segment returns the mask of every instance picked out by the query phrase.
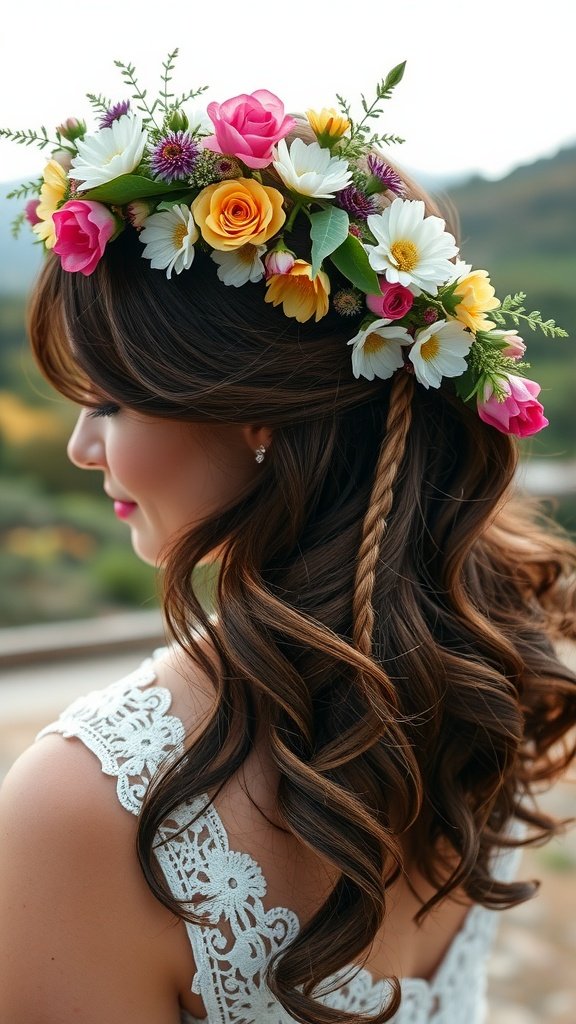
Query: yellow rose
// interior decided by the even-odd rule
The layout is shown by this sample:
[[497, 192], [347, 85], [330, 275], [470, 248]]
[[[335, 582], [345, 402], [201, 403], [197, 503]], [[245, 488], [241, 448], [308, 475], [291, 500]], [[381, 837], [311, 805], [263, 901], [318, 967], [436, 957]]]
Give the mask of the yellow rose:
[[498, 307], [500, 303], [489, 280], [488, 273], [484, 270], [476, 270], [458, 282], [454, 290], [454, 298], [458, 297], [461, 301], [454, 306], [454, 314], [456, 318], [473, 332], [481, 331], [488, 331], [494, 328], [495, 324], [485, 318], [485, 313]]
[[282, 303], [285, 315], [293, 317], [302, 323], [314, 316], [317, 323], [328, 311], [328, 298], [330, 291], [330, 282], [328, 277], [322, 270], [312, 279], [312, 266], [304, 260], [296, 260], [290, 271], [284, 274], [273, 274], [267, 281], [267, 292], [264, 300], [275, 305]]
[[320, 145], [324, 147], [328, 147], [342, 137], [350, 126], [350, 121], [341, 115], [333, 108], [324, 108], [319, 112], [311, 110], [306, 111], [306, 115]]
[[40, 221], [33, 226], [33, 230], [44, 243], [47, 249], [52, 249], [56, 241], [55, 230], [52, 215], [64, 200], [68, 190], [68, 180], [66, 172], [56, 160], [51, 159], [45, 166], [39, 202], [35, 212]]
[[282, 208], [283, 196], [277, 189], [262, 185], [254, 179], [241, 178], [225, 181], [205, 187], [192, 204], [192, 213], [205, 241], [216, 250], [225, 251], [237, 250], [248, 243], [258, 247], [276, 234], [285, 222], [286, 216]]

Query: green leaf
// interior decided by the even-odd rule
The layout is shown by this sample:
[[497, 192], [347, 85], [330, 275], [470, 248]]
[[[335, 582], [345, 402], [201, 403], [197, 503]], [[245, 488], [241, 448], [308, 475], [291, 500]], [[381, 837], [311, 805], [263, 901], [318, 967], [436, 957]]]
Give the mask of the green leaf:
[[81, 198], [122, 206], [136, 199], [157, 197], [161, 195], [169, 197], [173, 193], [182, 193], [186, 191], [186, 186], [184, 182], [176, 186], [153, 180], [141, 175], [131, 174], [124, 174], [109, 182], [91, 189], [83, 193]]
[[406, 61], [403, 62], [395, 66], [387, 75], [382, 87], [382, 92], [387, 93], [398, 85], [402, 79], [405, 71]]
[[349, 224], [348, 214], [344, 210], [333, 206], [310, 215], [312, 248], [311, 252], [312, 274], [313, 279], [318, 273], [323, 260], [341, 246], [347, 237]]
[[338, 270], [359, 289], [367, 294], [379, 294], [380, 290], [377, 274], [370, 266], [367, 255], [361, 243], [355, 236], [348, 234], [347, 238], [331, 255], [331, 260]]
[[185, 204], [183, 205], [190, 206], [192, 201], [195, 197], [195, 192], [187, 192], [169, 199], [161, 201], [156, 207], [156, 212], [168, 211], [176, 205]]

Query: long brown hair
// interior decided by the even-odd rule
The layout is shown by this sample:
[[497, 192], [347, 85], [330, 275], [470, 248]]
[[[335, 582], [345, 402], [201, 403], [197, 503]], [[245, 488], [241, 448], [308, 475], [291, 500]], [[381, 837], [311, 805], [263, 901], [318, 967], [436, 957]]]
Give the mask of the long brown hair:
[[[175, 914], [195, 920], [171, 895], [155, 864], [153, 849], [158, 827], [184, 799], [218, 790], [245, 760], [259, 727], [279, 772], [278, 812], [284, 827], [335, 867], [339, 880], [325, 902], [269, 970], [269, 985], [290, 1014], [307, 1024], [360, 1020], [313, 999], [319, 981], [362, 956], [386, 914], [385, 886], [403, 868], [399, 837], [413, 828], [420, 869], [438, 891], [420, 910], [419, 917], [460, 886], [472, 900], [496, 909], [511, 906], [534, 895], [533, 882], [498, 883], [490, 873], [493, 849], [518, 843], [506, 828], [513, 817], [529, 824], [526, 842], [543, 841], [561, 828], [532, 799], [539, 785], [560, 775], [575, 754], [569, 734], [576, 721], [576, 678], [555, 655], [554, 638], [574, 631], [575, 551], [568, 539], [512, 494], [517, 458], [515, 441], [485, 424], [454, 395], [450, 380], [427, 391], [403, 370], [387, 381], [354, 380], [350, 368], [350, 323], [331, 312], [318, 323], [298, 324], [264, 302], [264, 284], [228, 289], [217, 281], [213, 264], [200, 247], [191, 270], [171, 279], [148, 268], [135, 232], [129, 228], [112, 244], [92, 276], [62, 273], [57, 259], [48, 258], [31, 306], [30, 333], [36, 357], [51, 383], [75, 401], [86, 402], [86, 381], [119, 404], [151, 415], [195, 421], [262, 423], [273, 428], [273, 443], [252, 490], [235, 504], [174, 543], [163, 573], [165, 613], [170, 633], [212, 678], [219, 699], [202, 735], [148, 790], [139, 825], [138, 852], [149, 887]], [[217, 620], [211, 619], [195, 589], [194, 567], [217, 547], [223, 552], [215, 598]], [[193, 637], [200, 622], [218, 656], [219, 670], [203, 655]], [[440, 850], [447, 845], [458, 856], [447, 877]], [[388, 1021], [399, 1005], [396, 997], [373, 1021]]]

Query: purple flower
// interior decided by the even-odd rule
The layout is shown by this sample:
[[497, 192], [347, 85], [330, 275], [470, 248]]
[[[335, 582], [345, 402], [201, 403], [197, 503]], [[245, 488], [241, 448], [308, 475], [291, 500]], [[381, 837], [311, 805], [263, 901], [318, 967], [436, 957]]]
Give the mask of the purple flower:
[[405, 186], [399, 174], [383, 160], [375, 155], [370, 155], [367, 161], [370, 174], [380, 185], [379, 192], [387, 189], [399, 196], [405, 195]]
[[166, 133], [154, 147], [151, 153], [150, 164], [152, 171], [158, 178], [167, 183], [187, 179], [192, 173], [199, 154], [199, 146], [189, 133], [184, 131], [171, 131]]
[[100, 129], [110, 127], [112, 123], [127, 113], [130, 107], [130, 100], [125, 100], [111, 106], [102, 117], [99, 124]]
[[376, 213], [376, 205], [373, 199], [357, 188], [353, 185], [350, 185], [339, 191], [336, 197], [336, 201], [338, 205], [353, 217], [357, 219], [366, 220], [369, 215]]

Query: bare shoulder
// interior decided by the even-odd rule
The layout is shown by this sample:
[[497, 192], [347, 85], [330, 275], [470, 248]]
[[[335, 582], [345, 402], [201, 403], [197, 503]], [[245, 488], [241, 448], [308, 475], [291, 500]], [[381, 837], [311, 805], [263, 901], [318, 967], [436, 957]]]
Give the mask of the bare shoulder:
[[75, 1019], [91, 1024], [105, 1020], [110, 1024], [136, 1019], [143, 1023], [179, 1021], [177, 967], [169, 960], [180, 949], [183, 929], [150, 892], [139, 867], [135, 849], [137, 820], [120, 806], [114, 792], [115, 781], [103, 775], [95, 757], [79, 742], [49, 735], [27, 750], [11, 769], [0, 791], [0, 1019], [19, 1024], [33, 1020], [45, 1024]]

